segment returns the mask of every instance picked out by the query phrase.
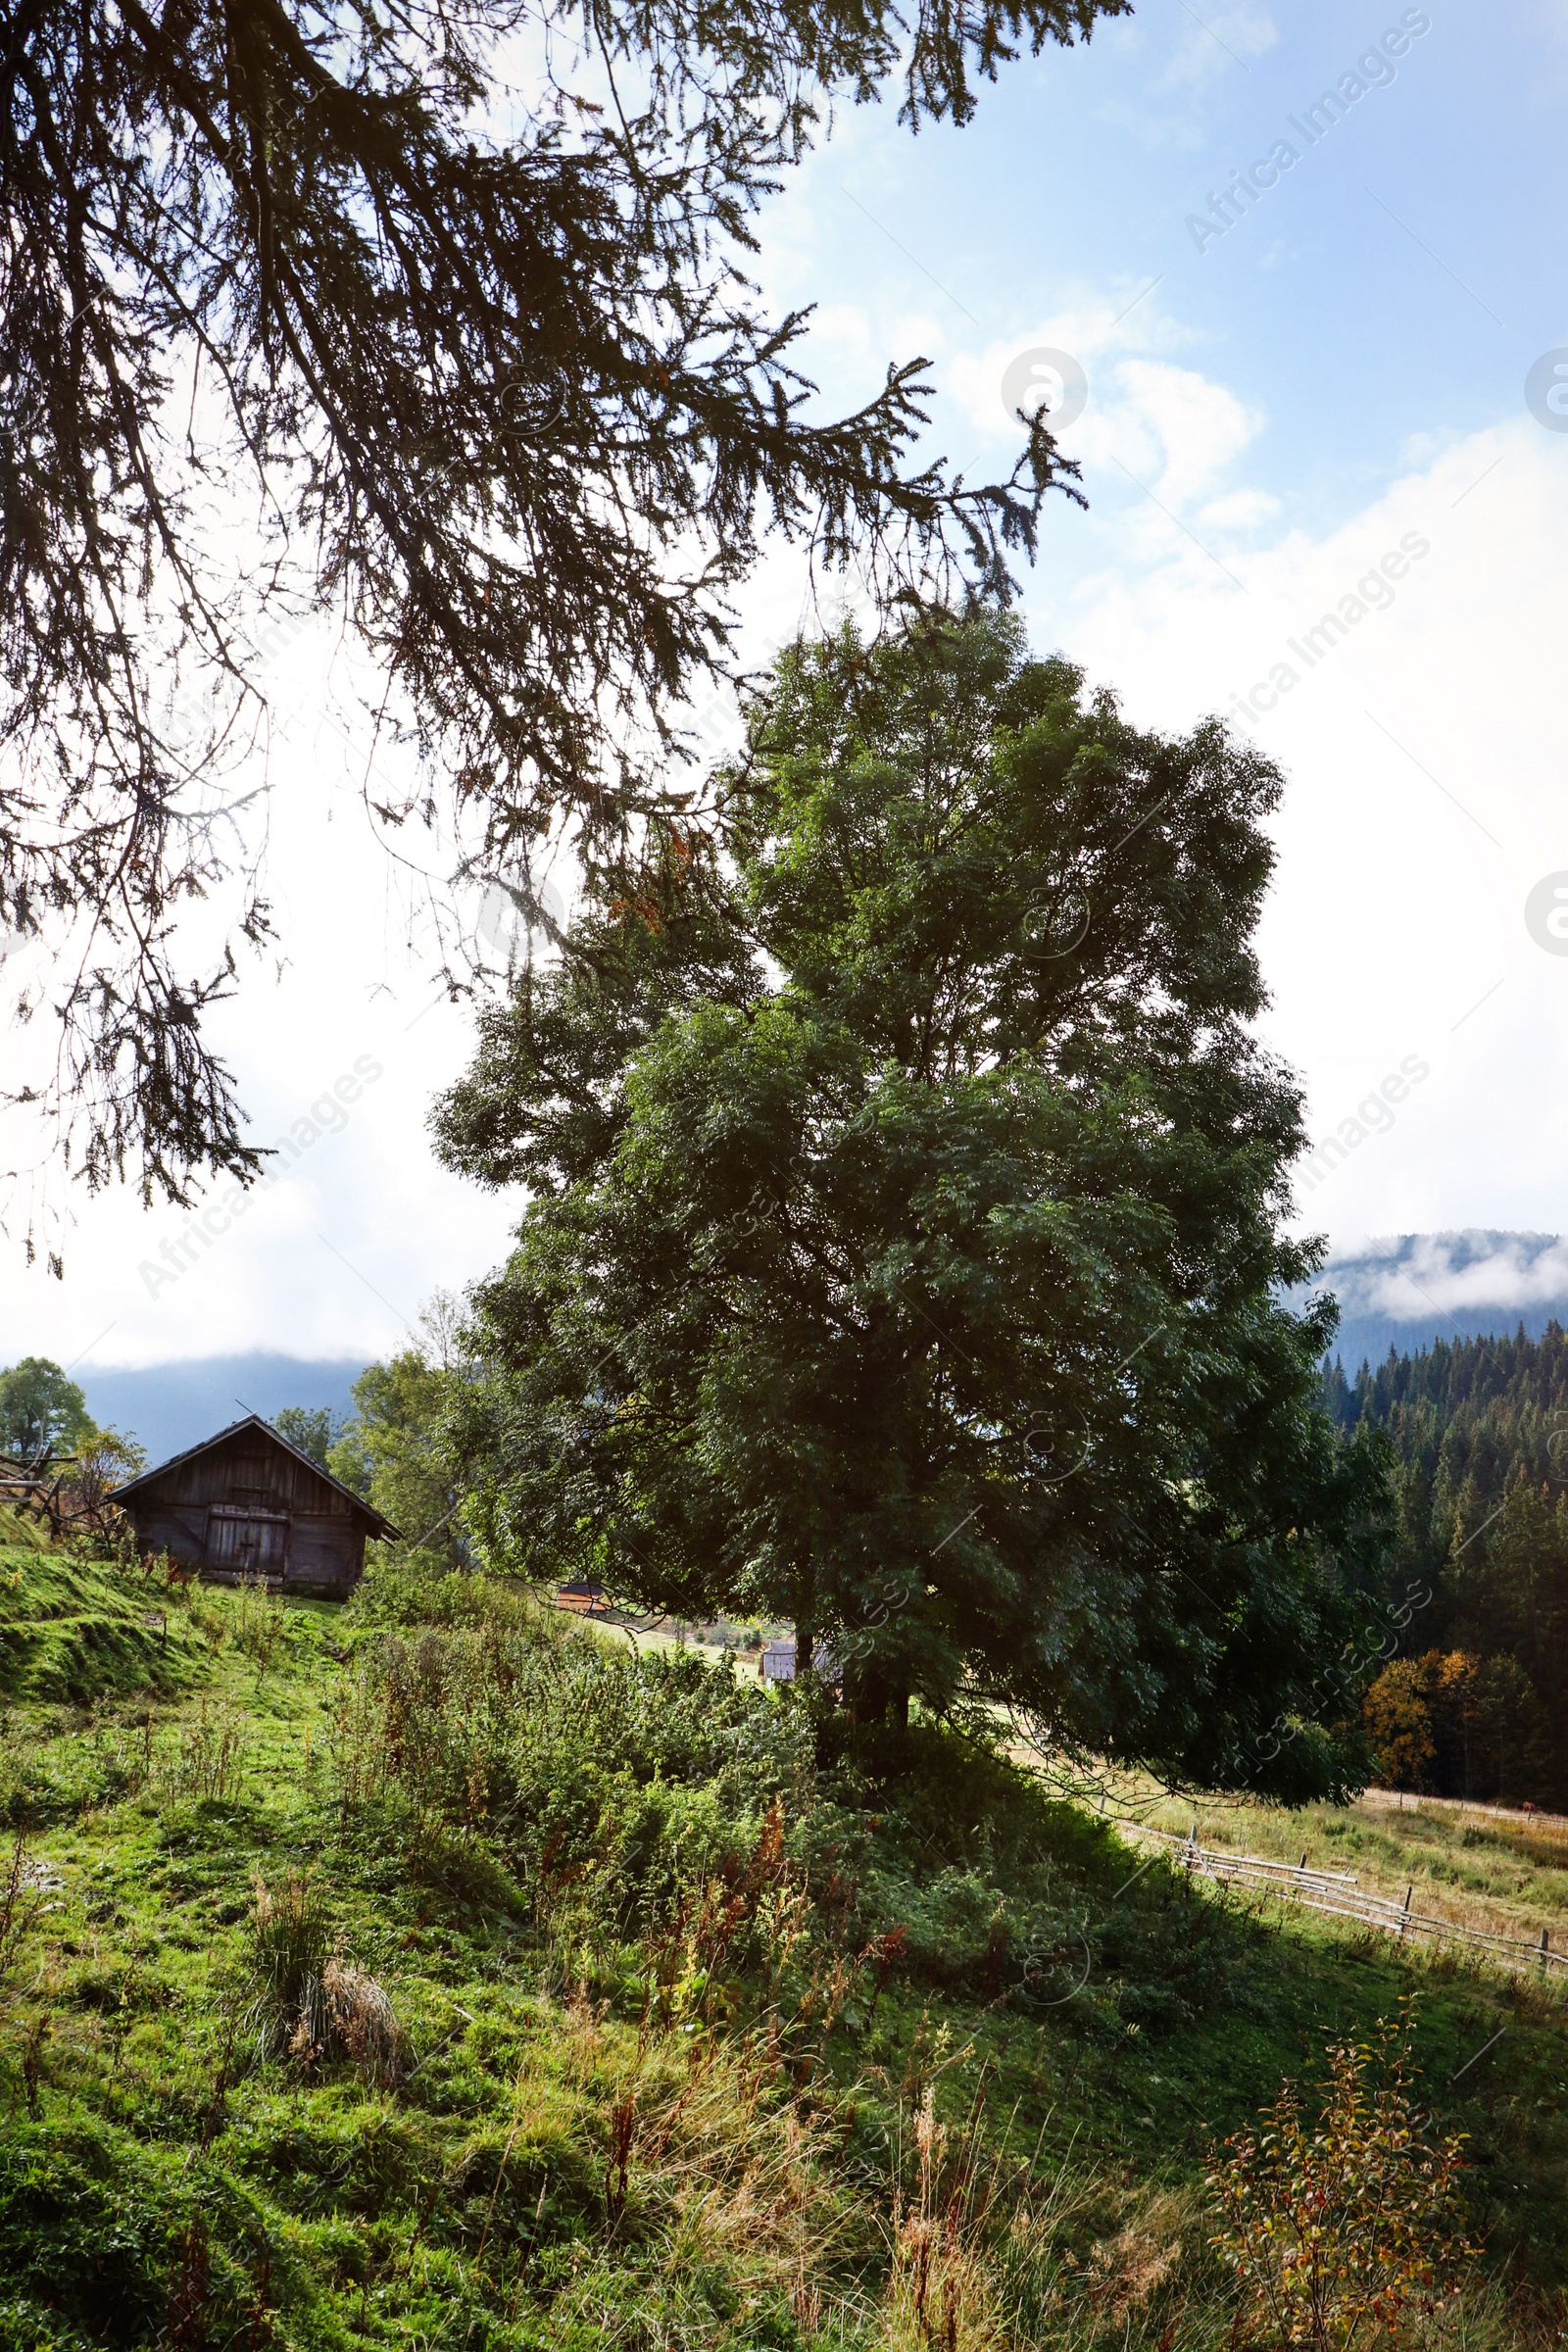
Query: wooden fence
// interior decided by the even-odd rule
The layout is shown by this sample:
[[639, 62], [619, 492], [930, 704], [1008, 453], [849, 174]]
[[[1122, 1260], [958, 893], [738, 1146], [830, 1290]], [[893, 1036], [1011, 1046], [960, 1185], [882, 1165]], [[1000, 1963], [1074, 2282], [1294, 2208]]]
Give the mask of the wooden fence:
[[48, 1524], [52, 1534], [58, 1538], [72, 1512], [66, 1483], [68, 1470], [75, 1464], [46, 1462], [42, 1467], [8, 1464], [0, 1468], [0, 1503]]
[[1222, 1884], [1257, 1886], [1312, 1910], [1376, 1927], [1402, 1939], [1408, 1936], [1460, 1943], [1510, 1968], [1568, 1969], [1568, 1950], [1551, 1949], [1549, 1930], [1544, 1927], [1537, 1941], [1529, 1942], [1488, 1934], [1415, 1912], [1411, 1907], [1414, 1886], [1408, 1886], [1402, 1902], [1359, 1889], [1355, 1874], [1309, 1869], [1304, 1852], [1298, 1865], [1200, 1846], [1195, 1828], [1187, 1838], [1131, 1820], [1117, 1819], [1113, 1826], [1135, 1836], [1155, 1840], [1191, 1873]]
[[47, 1453], [30, 1463], [0, 1462], [0, 1504], [46, 1525], [54, 1541], [74, 1533], [114, 1538], [126, 1525], [118, 1506], [111, 1498], [110, 1480], [101, 1461], [70, 1455], [56, 1456]]

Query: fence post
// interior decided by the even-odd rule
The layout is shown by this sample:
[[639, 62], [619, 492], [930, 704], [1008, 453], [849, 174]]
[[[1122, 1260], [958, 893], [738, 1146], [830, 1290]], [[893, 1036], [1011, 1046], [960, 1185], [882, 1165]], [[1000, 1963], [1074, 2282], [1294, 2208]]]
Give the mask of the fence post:
[[1549, 1930], [1544, 1926], [1541, 1932], [1539, 1946], [1540, 1957], [1539, 1964], [1543, 1969], [1546, 1968], [1549, 1946]]
[[[1407, 1886], [1406, 1892], [1401, 1909], [1404, 1915], [1408, 1915], [1410, 1908], [1413, 1891], [1413, 1884]], [[1401, 1918], [1398, 1932], [1401, 1941], [1404, 1936], [1406, 1922], [1405, 1918]]]

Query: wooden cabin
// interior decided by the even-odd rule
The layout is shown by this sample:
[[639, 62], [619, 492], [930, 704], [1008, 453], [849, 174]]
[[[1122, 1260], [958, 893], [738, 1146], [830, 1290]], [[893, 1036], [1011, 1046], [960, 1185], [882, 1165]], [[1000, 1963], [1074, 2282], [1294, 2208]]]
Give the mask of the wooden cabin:
[[367, 1539], [396, 1540], [399, 1532], [361, 1497], [281, 1437], [268, 1422], [253, 1413], [116, 1490], [113, 1497], [132, 1522], [142, 1553], [166, 1551], [215, 1582], [260, 1576], [281, 1591], [346, 1596], [361, 1580]]
[[[771, 1640], [764, 1644], [758, 1663], [758, 1673], [765, 1682], [792, 1682], [797, 1677], [797, 1640], [792, 1633]], [[818, 1641], [813, 1651], [813, 1671], [818, 1683], [836, 1688], [842, 1684], [842, 1672], [835, 1654], [825, 1642]]]

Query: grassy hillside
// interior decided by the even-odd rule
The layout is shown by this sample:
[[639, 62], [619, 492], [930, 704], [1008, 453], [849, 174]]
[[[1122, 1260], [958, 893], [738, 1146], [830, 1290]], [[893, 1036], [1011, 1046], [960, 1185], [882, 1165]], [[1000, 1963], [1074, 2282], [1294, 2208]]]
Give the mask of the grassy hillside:
[[50, 1699], [88, 1703], [113, 1693], [169, 1692], [189, 1683], [200, 1670], [203, 1622], [200, 1607], [169, 1607], [165, 1580], [137, 1575], [127, 1579], [92, 1562], [74, 1562], [51, 1546], [47, 1533], [26, 1517], [0, 1507], [0, 1699]]
[[[810, 1724], [800, 1705], [684, 1655], [638, 1658], [476, 1579], [424, 1590], [373, 1584], [348, 1611], [173, 1587], [68, 1560], [25, 1540], [0, 1544], [0, 1587], [17, 1639], [0, 1659], [8, 1857], [0, 1857], [0, 2345], [687, 2346], [698, 2352], [1039, 2344], [1172, 2347], [1230, 2341], [1237, 2292], [1214, 2257], [1203, 2183], [1216, 2138], [1245, 2127], [1289, 2077], [1317, 2082], [1325, 2045], [1422, 1994], [1414, 2050], [1437, 2127], [1470, 2133], [1472, 2218], [1488, 2244], [1459, 2319], [1426, 2326], [1468, 2342], [1549, 2334], [1567, 2262], [1556, 2222], [1568, 2190], [1568, 2030], [1554, 1994], [1197, 1889], [1004, 1761], [928, 1726], [858, 1749]], [[1354, 1814], [1300, 1833], [1344, 1847]]]
[[1503, 1814], [1492, 1808], [1373, 1790], [1348, 1807], [1311, 1806], [1295, 1811], [1226, 1802], [1157, 1801], [1157, 1791], [1132, 1778], [1112, 1785], [1111, 1812], [1127, 1804], [1143, 1821], [1185, 1836], [1196, 1823], [1200, 1843], [1295, 1863], [1304, 1855], [1310, 1868], [1354, 1873], [1359, 1888], [1399, 1901], [1410, 1886], [1414, 1911], [1473, 1931], [1532, 1943], [1545, 1927], [1554, 1949], [1568, 1949], [1568, 1822]]

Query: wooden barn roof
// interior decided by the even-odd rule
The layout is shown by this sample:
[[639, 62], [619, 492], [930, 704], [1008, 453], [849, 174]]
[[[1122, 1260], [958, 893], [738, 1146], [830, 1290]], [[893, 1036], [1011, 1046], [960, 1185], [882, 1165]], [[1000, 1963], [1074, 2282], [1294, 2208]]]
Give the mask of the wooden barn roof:
[[112, 1491], [111, 1499], [121, 1504], [163, 1480], [169, 1473], [235, 1438], [241, 1432], [254, 1431], [312, 1474], [317, 1480], [342, 1496], [365, 1521], [370, 1535], [378, 1541], [401, 1541], [400, 1532], [358, 1494], [282, 1437], [273, 1426], [259, 1415], [251, 1412], [208, 1438]]

